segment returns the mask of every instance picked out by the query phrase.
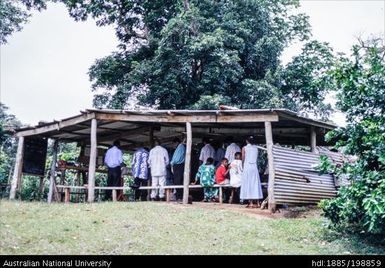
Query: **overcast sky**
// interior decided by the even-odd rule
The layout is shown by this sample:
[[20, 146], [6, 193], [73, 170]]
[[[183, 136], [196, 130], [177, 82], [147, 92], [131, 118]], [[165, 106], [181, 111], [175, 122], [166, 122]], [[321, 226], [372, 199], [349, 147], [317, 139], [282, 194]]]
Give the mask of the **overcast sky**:
[[[1, 47], [1, 66], [0, 101], [10, 108], [10, 112], [25, 124], [35, 124], [39, 121], [50, 121], [76, 115], [79, 111], [92, 107], [92, 94], [87, 72], [96, 59], [106, 56], [116, 49], [117, 41], [112, 27], [97, 27], [93, 21], [77, 22], [70, 18], [63, 4], [50, 4], [46, 10], [40, 13], [36, 12], [22, 30], [9, 38], [8, 44]], [[346, 0], [307, 0], [301, 2], [301, 10], [309, 15], [314, 39], [329, 42], [335, 51], [348, 53], [357, 36], [367, 36], [371, 34], [383, 34], [385, 27], [385, 1], [356, 0], [352, 1]], [[300, 44], [295, 44], [286, 50], [282, 58], [283, 62], [288, 62], [292, 57], [300, 52]], [[332, 119], [339, 124], [344, 124], [342, 115], [336, 115]]]

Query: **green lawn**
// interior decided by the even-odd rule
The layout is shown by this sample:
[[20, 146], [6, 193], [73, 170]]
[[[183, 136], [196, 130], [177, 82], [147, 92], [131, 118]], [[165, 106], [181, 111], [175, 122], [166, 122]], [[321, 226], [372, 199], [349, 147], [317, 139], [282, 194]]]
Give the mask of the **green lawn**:
[[310, 216], [306, 218], [286, 219], [267, 219], [219, 209], [209, 209], [201, 207], [149, 202], [127, 203], [65, 204], [55, 204], [0, 201], [0, 254], [385, 254], [385, 248], [368, 244], [358, 238], [333, 234], [323, 228], [323, 219], [318, 216]]

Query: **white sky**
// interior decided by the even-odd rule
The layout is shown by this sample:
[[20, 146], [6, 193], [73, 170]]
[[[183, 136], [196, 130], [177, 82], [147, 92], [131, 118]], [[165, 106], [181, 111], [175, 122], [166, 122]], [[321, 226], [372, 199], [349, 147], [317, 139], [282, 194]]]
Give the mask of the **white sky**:
[[[14, 33], [8, 40], [8, 44], [1, 47], [0, 101], [10, 108], [9, 112], [13, 114], [25, 124], [35, 124], [39, 121], [50, 121], [67, 117], [77, 114], [82, 110], [92, 107], [92, 94], [87, 72], [96, 59], [106, 56], [116, 49], [117, 41], [112, 27], [97, 27], [93, 21], [77, 22], [70, 18], [63, 4], [50, 4], [47, 10], [40, 13], [36, 12], [25, 26], [21, 32]], [[355, 38], [360, 35], [367, 36], [371, 34], [384, 34], [385, 24], [385, 0], [372, 1], [368, 0], [306, 0], [301, 2], [301, 10], [309, 15], [314, 39], [329, 42], [336, 51], [349, 53], [351, 47], [355, 42]], [[288, 62], [292, 57], [300, 52], [300, 44], [295, 44], [285, 51], [282, 59], [284, 63]], [[339, 124], [344, 124], [342, 115], [337, 114], [332, 119]]]

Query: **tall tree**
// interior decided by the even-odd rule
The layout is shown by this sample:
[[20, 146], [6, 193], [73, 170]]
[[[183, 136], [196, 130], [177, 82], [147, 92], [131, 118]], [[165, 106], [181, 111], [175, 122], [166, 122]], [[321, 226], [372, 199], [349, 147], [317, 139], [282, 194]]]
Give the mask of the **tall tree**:
[[[307, 113], [312, 113], [319, 117], [327, 117], [330, 107], [323, 104], [325, 95], [331, 86], [325, 75], [328, 64], [332, 57], [331, 50], [327, 45], [313, 41], [305, 46], [302, 54], [294, 59], [292, 63], [285, 67], [280, 64], [280, 57], [284, 49], [294, 40], [306, 41], [310, 36], [310, 27], [307, 16], [296, 11], [300, 0], [116, 0], [112, 1], [100, 0], [4, 0], [2, 18], [6, 23], [2, 23], [2, 42], [6, 42], [6, 37], [14, 31], [20, 29], [20, 25], [26, 21], [31, 8], [44, 9], [48, 1], [64, 3], [75, 20], [85, 20], [89, 17], [95, 18], [98, 26], [114, 25], [119, 42], [119, 50], [104, 58], [98, 60], [89, 70], [89, 76], [93, 82], [94, 106], [122, 109], [137, 104], [164, 109], [199, 108], [215, 108], [217, 103], [229, 104], [243, 108], [286, 108]], [[21, 8], [17, 3], [23, 3], [27, 10]]]
[[[315, 109], [327, 110], [321, 105], [323, 98], [308, 97], [313, 94], [320, 96], [314, 88], [310, 90], [296, 88], [283, 79], [290, 79], [298, 72], [302, 72], [302, 77], [315, 75], [310, 63], [307, 70], [292, 67], [288, 75], [282, 76], [283, 68], [280, 63], [280, 57], [284, 49], [294, 40], [307, 40], [311, 34], [307, 16], [294, 12], [299, 5], [299, 0], [220, 0], [149, 1], [141, 0], [98, 1], [91, 2], [84, 0], [64, 0], [72, 16], [78, 20], [85, 20], [89, 16], [95, 18], [99, 26], [111, 24], [115, 25], [116, 33], [120, 41], [119, 50], [111, 55], [99, 60], [91, 67], [89, 72], [95, 94], [94, 103], [95, 107], [124, 108], [131, 104], [132, 96], [139, 100], [139, 104], [161, 108], [190, 108], [213, 107], [207, 103], [220, 103], [236, 105], [241, 108], [264, 108], [287, 107], [298, 111], [306, 101], [308, 110], [315, 104]], [[330, 51], [319, 43], [313, 42], [309, 47], [324, 57], [329, 56]], [[287, 96], [295, 91], [297, 97], [293, 99]], [[305, 61], [309, 51], [298, 62]]]

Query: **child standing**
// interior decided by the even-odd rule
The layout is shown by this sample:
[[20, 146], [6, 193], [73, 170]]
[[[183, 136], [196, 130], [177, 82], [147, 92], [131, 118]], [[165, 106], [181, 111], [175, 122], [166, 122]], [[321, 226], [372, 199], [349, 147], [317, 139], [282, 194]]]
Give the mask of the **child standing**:
[[235, 192], [237, 192], [237, 196], [239, 196], [239, 189], [241, 185], [241, 181], [243, 170], [243, 166], [241, 158], [241, 154], [242, 153], [239, 152], [235, 153], [234, 159], [230, 164], [230, 184], [233, 188], [231, 190], [230, 203], [233, 203], [235, 196]]
[[207, 202], [214, 199], [214, 201], [217, 194], [217, 189], [216, 189], [212, 187], [215, 183], [215, 175], [214, 158], [210, 157], [206, 159], [206, 163], [201, 165], [199, 168], [198, 172], [196, 175], [195, 182], [192, 184], [196, 184], [199, 179], [200, 183], [203, 187], [204, 191], [204, 202]]
[[235, 158], [230, 164], [230, 184], [232, 187], [239, 188], [241, 185], [241, 181], [243, 170], [242, 162], [241, 158], [241, 154], [242, 153], [239, 152], [235, 153]]

